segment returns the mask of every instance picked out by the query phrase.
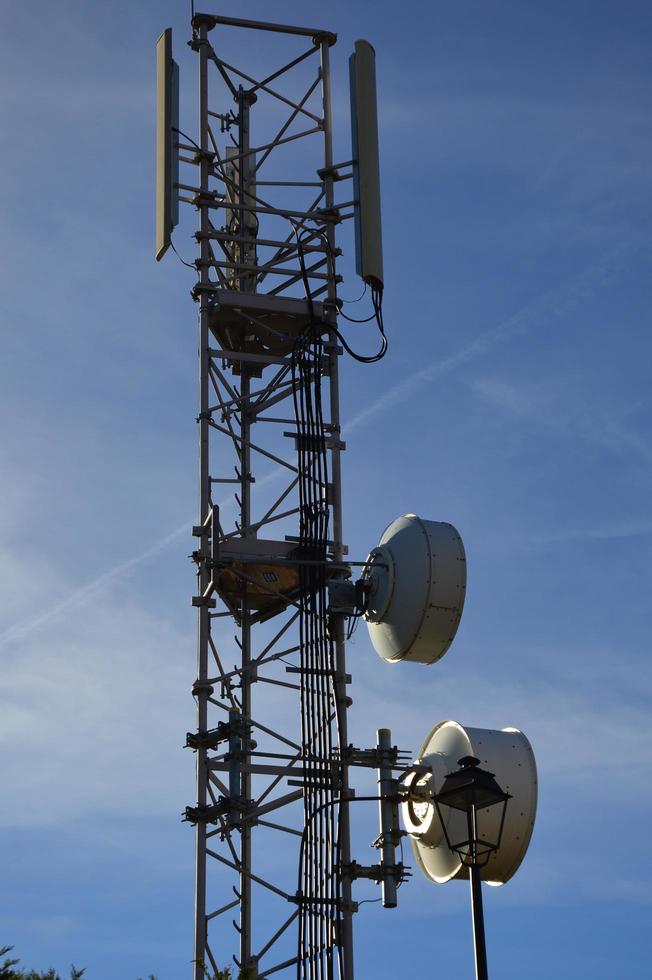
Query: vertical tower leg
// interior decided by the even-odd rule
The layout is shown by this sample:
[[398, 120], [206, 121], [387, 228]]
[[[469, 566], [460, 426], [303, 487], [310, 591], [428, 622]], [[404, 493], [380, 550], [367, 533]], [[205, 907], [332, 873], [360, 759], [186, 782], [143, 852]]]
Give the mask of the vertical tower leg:
[[[334, 557], [337, 562], [343, 558], [343, 542], [340, 451], [337, 444], [341, 434], [339, 396], [339, 370], [336, 335], [331, 331], [329, 349], [330, 406], [334, 447], [332, 454], [332, 487]], [[329, 41], [325, 37], [321, 41], [321, 57], [324, 127], [325, 208], [332, 208], [334, 203], [333, 177], [328, 173], [333, 161]], [[336, 615], [332, 624], [336, 647], [336, 679], [335, 684], [340, 750], [348, 745], [347, 716], [349, 701], [346, 690], [346, 663], [344, 633], [344, 616]], [[341, 887], [342, 908], [340, 941], [344, 980], [353, 980], [352, 882], [349, 876], [343, 875]], [[344, 763], [341, 770], [341, 798], [339, 824], [340, 859], [343, 866], [348, 866], [351, 862], [349, 796], [349, 767]], [[326, 233], [332, 255], [335, 250], [334, 226], [330, 222]], [[333, 276], [329, 276], [328, 294], [329, 300], [336, 300], [336, 283]]]
[[[251, 646], [251, 613], [248, 601], [248, 590], [245, 584], [242, 608], [241, 642], [242, 662], [241, 684], [242, 710], [245, 727], [242, 754], [242, 797], [245, 802], [252, 798], [250, 761], [252, 703]], [[240, 525], [244, 537], [250, 536], [251, 514], [251, 420], [249, 402], [251, 386], [247, 364], [241, 366], [241, 394], [240, 423], [241, 440], [240, 457]], [[251, 967], [252, 943], [252, 895], [251, 882], [252, 860], [252, 834], [250, 821], [243, 820], [241, 832], [240, 917], [240, 962], [243, 969]], [[255, 173], [250, 150], [250, 96], [240, 85], [238, 96], [239, 143], [238, 148], [238, 203], [242, 206], [250, 201], [248, 192]], [[249, 214], [240, 208], [236, 217], [241, 239], [248, 239], [251, 223]], [[239, 291], [252, 293], [256, 291], [256, 274], [242, 274], [238, 281]], [[239, 261], [245, 265], [250, 259], [251, 248], [248, 240], [240, 242]]]
[[[209, 258], [207, 238], [202, 238], [200, 247], [199, 294], [199, 526], [203, 528], [210, 504], [208, 396], [209, 340], [208, 309]], [[200, 819], [196, 825], [196, 885], [194, 963], [194, 980], [205, 980], [206, 930], [206, 823]], [[208, 666], [209, 606], [205, 604], [198, 607], [198, 639], [197, 678], [194, 688], [197, 706], [197, 733], [206, 733], [208, 726]], [[200, 121], [199, 144], [203, 153], [199, 165], [201, 190], [208, 191], [209, 185], [208, 159], [206, 153], [208, 146], [207, 120], [208, 114], [207, 31], [203, 24], [199, 32], [199, 93]], [[206, 747], [198, 747], [196, 754], [197, 800], [198, 808], [206, 807], [208, 779]], [[198, 597], [202, 597], [208, 585], [207, 552], [207, 538], [205, 533], [201, 536], [199, 545]], [[200, 209], [200, 227], [202, 232], [208, 232], [209, 217], [207, 208], [203, 205]]]
[[[241, 683], [242, 709], [244, 728], [242, 755], [243, 766], [241, 795], [244, 801], [252, 799], [251, 774], [249, 770], [251, 737], [252, 698], [251, 659], [251, 634], [250, 613], [247, 602], [247, 589], [245, 585], [241, 634], [242, 666]], [[252, 947], [251, 943], [252, 911], [251, 905], [252, 835], [250, 822], [242, 820], [240, 859], [241, 863], [240, 886], [241, 897], [240, 912], [240, 962], [243, 968], [248, 968], [251, 964]], [[248, 528], [251, 522], [250, 488], [251, 468], [249, 443], [251, 426], [248, 417], [248, 399], [250, 387], [250, 379], [243, 365], [241, 388], [243, 400], [241, 423], [242, 442], [241, 455], [241, 528]]]

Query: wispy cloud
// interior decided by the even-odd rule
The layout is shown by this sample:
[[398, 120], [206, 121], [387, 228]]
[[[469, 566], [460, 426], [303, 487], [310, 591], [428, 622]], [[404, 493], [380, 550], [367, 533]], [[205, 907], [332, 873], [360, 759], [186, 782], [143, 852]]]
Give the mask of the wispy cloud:
[[[112, 583], [123, 579], [139, 566], [148, 562], [182, 537], [189, 537], [193, 523], [190, 519], [169, 531], [149, 547], [112, 567], [86, 584], [73, 590], [64, 598], [51, 605], [35, 616], [25, 618], [0, 633], [0, 648], [21, 639], [51, 621], [75, 609], [85, 606]], [[279, 479], [281, 475], [278, 470], [274, 470], [257, 480], [257, 486], [261, 488]], [[221, 514], [225, 514], [234, 504], [233, 500], [228, 500], [221, 508]]]
[[[575, 538], [589, 540], [614, 540], [643, 537], [652, 534], [652, 521], [645, 522], [629, 522], [585, 528], [571, 529], [556, 536], [560, 540], [567, 540]], [[546, 540], [556, 539], [549, 536]]]
[[[355, 415], [342, 429], [348, 435], [362, 428], [380, 415], [414, 395], [415, 391], [429, 384], [437, 378], [454, 372], [514, 338], [535, 330], [554, 318], [566, 313], [591, 297], [617, 274], [634, 252], [649, 245], [647, 240], [633, 237], [610, 251], [581, 274], [564, 284], [547, 291], [513, 315], [478, 336], [472, 341], [443, 359], [433, 361], [424, 368], [399, 382]], [[35, 616], [15, 624], [0, 634], [0, 647], [21, 638], [53, 619], [87, 603], [102, 589], [112, 582], [120, 579], [158, 554], [189, 531], [192, 522], [187, 521], [171, 530], [149, 547], [115, 566]], [[506, 405], [517, 411], [527, 409], [517, 401], [517, 395], [505, 389], [502, 396]], [[628, 441], [617, 430], [617, 423], [612, 420], [609, 439], [619, 446]], [[257, 482], [259, 487], [278, 478], [277, 472], [273, 471]], [[634, 436], [630, 434], [629, 445], [642, 453], [646, 444], [637, 445]], [[648, 446], [646, 452], [652, 452]]]
[[[0, 681], [0, 742], [3, 759], [3, 792], [0, 804], [0, 821], [4, 826], [50, 824], [99, 811], [115, 815], [127, 809], [134, 815], [146, 814], [154, 797], [160, 809], [172, 815], [191, 787], [181, 743], [192, 718], [192, 702], [187, 692], [190, 657], [180, 655], [192, 649], [192, 636], [176, 628], [169, 619], [129, 604], [124, 598], [105, 597], [82, 616], [70, 617], [43, 636], [23, 637], [19, 656], [6, 663]], [[149, 743], [146, 757], [134, 748]]]
[[642, 434], [625, 424], [625, 420], [631, 413], [630, 407], [620, 410], [607, 410], [602, 407], [597, 408], [578, 399], [574, 384], [571, 390], [565, 391], [558, 380], [551, 384], [519, 385], [494, 378], [481, 378], [472, 382], [472, 389], [484, 399], [505, 412], [550, 431], [564, 439], [577, 439], [599, 447], [615, 455], [634, 457], [647, 464], [652, 463], [652, 445]]
[[[630, 768], [632, 776], [643, 760], [652, 761], [652, 738], [646, 729], [647, 706], [636, 706], [625, 692], [617, 701], [614, 692], [606, 692], [608, 669], [596, 666], [594, 678], [587, 678], [579, 665], [585, 662], [584, 651], [555, 649], [554, 654], [570, 663], [563, 684], [543, 678], [551, 650], [536, 651], [542, 665], [534, 680], [531, 658], [526, 669], [492, 680], [485, 675], [480, 683], [476, 672], [453, 653], [445, 666], [435, 665], [427, 672], [415, 665], [389, 666], [366, 657], [356, 676], [361, 693], [356, 700], [353, 737], [366, 738], [379, 724], [389, 724], [397, 743], [416, 752], [431, 726], [446, 716], [463, 724], [496, 729], [513, 726], [525, 731], [535, 749], [537, 764], [543, 781], [573, 778], [586, 794], [599, 794], [602, 783], [596, 782], [595, 773], [612, 774], [632, 802], [639, 791], [635, 782], [624, 780], [624, 770]], [[383, 675], [397, 677], [400, 671], [401, 697], [396, 698], [395, 683], [382, 684]], [[642, 698], [651, 685], [643, 678], [639, 682]], [[436, 704], [432, 692], [436, 680]]]
[[598, 289], [612, 280], [625, 265], [634, 252], [650, 247], [648, 240], [642, 237], [633, 237], [613, 249], [579, 275], [560, 286], [550, 289], [510, 317], [477, 336], [474, 340], [446, 357], [433, 361], [424, 368], [390, 388], [382, 395], [355, 415], [344, 427], [347, 435], [366, 424], [380, 414], [413, 396], [416, 391], [440, 377], [453, 372], [517, 337], [533, 331], [553, 319], [568, 313], [580, 304], [592, 298]]
[[534, 531], [527, 529], [512, 530], [503, 528], [486, 532], [476, 545], [488, 553], [496, 555], [507, 554], [513, 555], [535, 551], [543, 551], [574, 542], [613, 542], [652, 537], [652, 519], [581, 527], [572, 526], [560, 530]]
[[169, 532], [147, 549], [116, 565], [80, 588], [76, 589], [62, 600], [51, 605], [37, 615], [17, 623], [0, 633], [0, 646], [22, 638], [39, 627], [77, 607], [88, 603], [112, 582], [126, 575], [139, 565], [157, 556], [172, 543], [190, 532], [191, 523], [188, 521]]

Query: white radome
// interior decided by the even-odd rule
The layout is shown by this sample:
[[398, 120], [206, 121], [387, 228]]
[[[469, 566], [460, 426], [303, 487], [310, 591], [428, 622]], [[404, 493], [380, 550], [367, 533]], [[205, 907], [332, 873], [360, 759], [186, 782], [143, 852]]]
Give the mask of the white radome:
[[[481, 767], [493, 773], [500, 787], [510, 794], [505, 814], [505, 820], [500, 847], [481, 870], [482, 881], [499, 886], [509, 880], [521, 864], [529, 845], [535, 820], [537, 801], [537, 776], [535, 760], [529, 741], [523, 733], [513, 727], [498, 731], [464, 727], [455, 721], [444, 721], [435, 726], [424, 741], [416, 761], [429, 767], [430, 772], [407, 774], [405, 786], [426, 790], [428, 795], [439, 792], [446, 774], [457, 769], [459, 760], [465, 756], [473, 756], [479, 759]], [[401, 806], [405, 828], [410, 836], [417, 866], [428, 879], [441, 884], [453, 879], [467, 879], [469, 873], [457, 854], [448, 848], [436, 807], [426, 798], [405, 801]], [[464, 840], [467, 835], [465, 814], [442, 806], [448, 835], [451, 840]], [[492, 840], [498, 834], [501, 806], [481, 811], [479, 821], [480, 833]]]
[[398, 518], [387, 527], [378, 544], [368, 557], [365, 575], [370, 591], [365, 617], [372, 644], [381, 658], [389, 662], [409, 661], [427, 664], [434, 663], [444, 655], [454, 639], [462, 614], [466, 589], [466, 557], [460, 535], [451, 524], [424, 520], [412, 513]]

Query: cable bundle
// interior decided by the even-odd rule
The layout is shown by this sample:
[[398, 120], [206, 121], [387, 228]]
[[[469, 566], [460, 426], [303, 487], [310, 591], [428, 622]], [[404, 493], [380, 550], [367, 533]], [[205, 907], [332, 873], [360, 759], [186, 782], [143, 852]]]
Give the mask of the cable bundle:
[[[328, 634], [328, 609], [326, 575], [329, 518], [327, 457], [321, 393], [322, 362], [324, 355], [324, 325], [316, 320], [304, 252], [304, 241], [318, 235], [326, 242], [331, 263], [333, 258], [327, 236], [322, 230], [293, 227], [309, 313], [309, 324], [294, 344], [292, 356], [293, 393], [296, 427], [300, 521], [299, 547], [301, 592], [300, 613], [302, 752], [304, 772], [304, 832], [301, 844], [299, 878], [301, 896], [297, 970], [298, 980], [334, 980], [334, 950], [338, 947], [341, 906], [341, 885], [338, 790], [333, 784], [334, 745], [340, 747], [337, 732], [337, 714], [334, 685], [336, 667], [334, 646]], [[382, 311], [382, 285], [373, 285], [371, 292], [373, 315], [365, 320], [351, 320], [362, 323], [375, 318], [381, 337], [381, 347], [375, 355], [360, 355], [353, 351], [335, 325], [327, 329], [357, 361], [372, 363], [381, 359], [387, 350]]]
[[300, 535], [299, 547], [301, 592], [300, 607], [302, 750], [304, 773], [304, 837], [301, 851], [300, 888], [302, 896], [299, 934], [298, 975], [306, 980], [331, 980], [334, 974], [333, 953], [336, 944], [339, 895], [337, 808], [332, 805], [334, 794], [330, 764], [333, 757], [334, 690], [333, 686], [335, 666], [333, 645], [328, 635], [326, 572], [329, 521], [327, 457], [321, 398], [321, 375], [324, 352], [321, 326], [311, 321], [306, 331], [295, 344], [292, 360], [299, 479]]

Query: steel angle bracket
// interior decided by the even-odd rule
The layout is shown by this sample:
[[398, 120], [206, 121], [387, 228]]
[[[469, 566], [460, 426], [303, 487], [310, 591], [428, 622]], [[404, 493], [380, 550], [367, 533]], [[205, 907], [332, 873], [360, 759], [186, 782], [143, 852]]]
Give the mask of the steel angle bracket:
[[411, 868], [400, 862], [391, 866], [380, 864], [366, 866], [362, 865], [355, 861], [340, 866], [340, 871], [342, 875], [354, 880], [362, 878], [372, 880], [379, 883], [385, 878], [387, 873], [391, 874], [398, 884], [406, 880], [412, 876]]
[[219, 798], [218, 802], [214, 804], [203, 806], [186, 806], [182, 820], [193, 824], [202, 823], [217, 823], [221, 817], [225, 817], [229, 815], [235, 802], [223, 798]]
[[246, 736], [247, 732], [247, 726], [242, 718], [239, 714], [238, 717], [226, 722], [219, 722], [216, 728], [209, 730], [205, 732], [187, 733], [185, 747], [189, 747], [193, 749], [204, 748], [212, 751], [216, 750], [221, 742], [226, 742], [234, 735], [242, 737]]
[[350, 744], [341, 751], [341, 761], [348, 765], [377, 769], [383, 764], [393, 769], [402, 770], [412, 768], [411, 763], [412, 754], [406, 750], [400, 750], [397, 746], [393, 746], [388, 750], [383, 750], [376, 747], [368, 749], [361, 749]]

